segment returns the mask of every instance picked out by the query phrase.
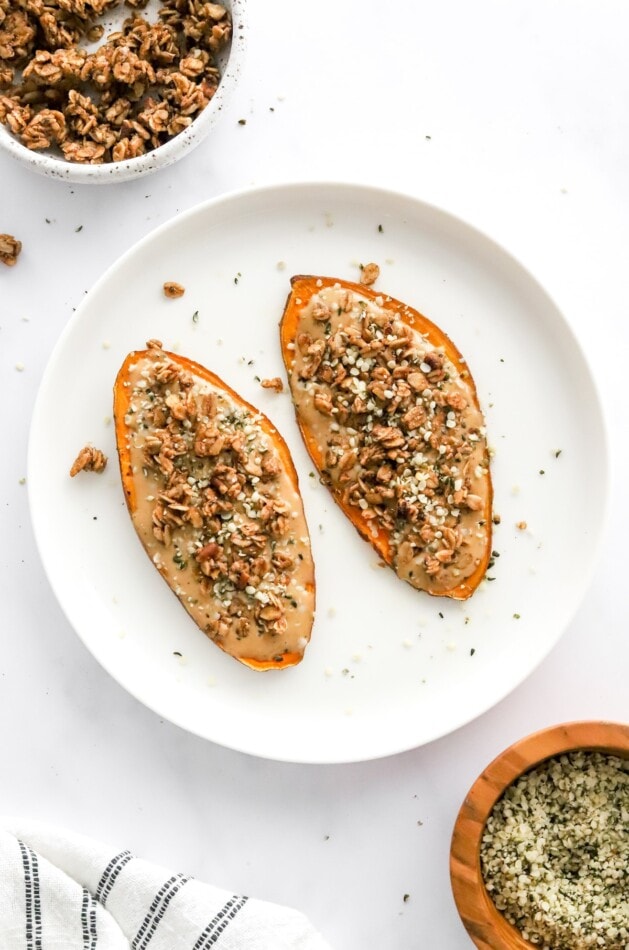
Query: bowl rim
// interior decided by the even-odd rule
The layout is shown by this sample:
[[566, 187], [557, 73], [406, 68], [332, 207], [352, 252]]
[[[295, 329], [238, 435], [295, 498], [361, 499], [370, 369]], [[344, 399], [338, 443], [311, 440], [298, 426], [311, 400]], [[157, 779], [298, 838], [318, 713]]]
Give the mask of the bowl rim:
[[172, 164], [200, 143], [215, 123], [235, 85], [242, 66], [243, 55], [246, 44], [246, 22], [244, 16], [247, 0], [220, 0], [231, 14], [233, 27], [231, 40], [216, 92], [205, 108], [197, 114], [191, 125], [166, 142], [145, 154], [118, 162], [111, 162], [95, 165], [72, 162], [46, 153], [28, 149], [4, 125], [0, 123], [0, 147], [23, 165], [45, 176], [79, 184], [104, 184], [131, 180], [156, 171]]
[[511, 925], [495, 906], [485, 886], [480, 863], [480, 845], [486, 822], [495, 804], [507, 788], [522, 775], [551, 758], [572, 751], [599, 751], [629, 759], [629, 724], [603, 720], [579, 720], [546, 727], [514, 742], [492, 760], [474, 782], [463, 801], [454, 825], [450, 850], [450, 878], [452, 891], [459, 915], [473, 943], [481, 950], [539, 950], [539, 945], [535, 945], [524, 938], [515, 926]]

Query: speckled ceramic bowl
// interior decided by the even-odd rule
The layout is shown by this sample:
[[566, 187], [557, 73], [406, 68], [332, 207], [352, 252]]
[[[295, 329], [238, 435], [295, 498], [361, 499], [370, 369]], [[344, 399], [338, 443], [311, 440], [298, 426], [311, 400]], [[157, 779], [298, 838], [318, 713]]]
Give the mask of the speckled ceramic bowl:
[[453, 892], [458, 911], [472, 941], [481, 950], [539, 950], [539, 945], [533, 945], [498, 911], [485, 887], [481, 870], [480, 851], [481, 842], [487, 820], [495, 805], [506, 789], [522, 775], [549, 759], [567, 752], [582, 750], [602, 752], [629, 759], [629, 725], [598, 721], [584, 721], [553, 726], [521, 739], [498, 756], [478, 778], [470, 790], [461, 808], [454, 827], [450, 856], [450, 873]]
[[106, 184], [125, 181], [150, 174], [173, 163], [184, 156], [204, 139], [215, 125], [233, 88], [239, 78], [246, 41], [245, 0], [220, 0], [231, 11], [233, 22], [233, 34], [231, 44], [218, 58], [222, 78], [217, 91], [205, 109], [197, 116], [189, 127], [161, 146], [141, 156], [123, 161], [106, 163], [99, 165], [86, 165], [70, 162], [49, 151], [33, 151], [21, 144], [4, 125], [0, 122], [0, 147], [31, 170], [46, 176], [68, 182], [92, 184]]

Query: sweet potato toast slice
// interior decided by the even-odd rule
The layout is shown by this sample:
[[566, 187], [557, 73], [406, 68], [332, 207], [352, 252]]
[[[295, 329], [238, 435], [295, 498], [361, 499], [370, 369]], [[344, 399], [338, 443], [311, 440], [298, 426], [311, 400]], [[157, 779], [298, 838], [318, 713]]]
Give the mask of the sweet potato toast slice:
[[280, 325], [281, 348], [299, 426], [309, 454], [336, 501], [360, 533], [404, 581], [431, 594], [465, 601], [483, 580], [491, 555], [492, 515], [492, 486], [484, 422], [472, 376], [463, 357], [447, 335], [419, 312], [401, 302], [365, 286], [328, 277], [295, 276]]
[[311, 634], [315, 601], [314, 568], [297, 475], [287, 445], [269, 420], [201, 364], [163, 350], [160, 341], [149, 341], [146, 350], [130, 352], [120, 369], [114, 385], [114, 410], [117, 446], [125, 498], [136, 532], [155, 566], [198, 626], [224, 651], [254, 670], [282, 669], [300, 663]]

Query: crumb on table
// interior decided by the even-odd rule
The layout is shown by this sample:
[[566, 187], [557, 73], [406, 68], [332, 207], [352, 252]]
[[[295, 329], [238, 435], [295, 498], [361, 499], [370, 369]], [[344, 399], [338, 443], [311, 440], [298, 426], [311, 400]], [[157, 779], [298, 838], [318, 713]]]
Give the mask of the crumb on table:
[[22, 247], [22, 243], [12, 235], [8, 234], [0, 234], [0, 261], [7, 266], [14, 266], [21, 251]]

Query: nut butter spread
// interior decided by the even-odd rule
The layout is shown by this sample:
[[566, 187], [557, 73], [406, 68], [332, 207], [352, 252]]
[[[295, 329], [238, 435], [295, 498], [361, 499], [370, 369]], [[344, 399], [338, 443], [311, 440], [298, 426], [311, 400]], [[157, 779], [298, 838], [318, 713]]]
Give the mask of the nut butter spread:
[[115, 389], [116, 433], [126, 499], [136, 531], [152, 561], [198, 626], [221, 648], [247, 665], [257, 669], [280, 668], [300, 662], [310, 636], [314, 610], [314, 573], [309, 537], [295, 471], [287, 447], [270, 421], [198, 364], [164, 351], [158, 341], [149, 341], [147, 350], [129, 354], [119, 373]]
[[367, 287], [326, 278], [295, 277], [281, 324], [282, 349], [298, 420], [305, 442], [324, 482], [356, 527], [403, 580], [432, 594], [464, 599], [471, 595], [485, 573], [491, 550], [491, 485], [485, 427], [474, 385], [466, 363], [447, 336], [418, 312]]

